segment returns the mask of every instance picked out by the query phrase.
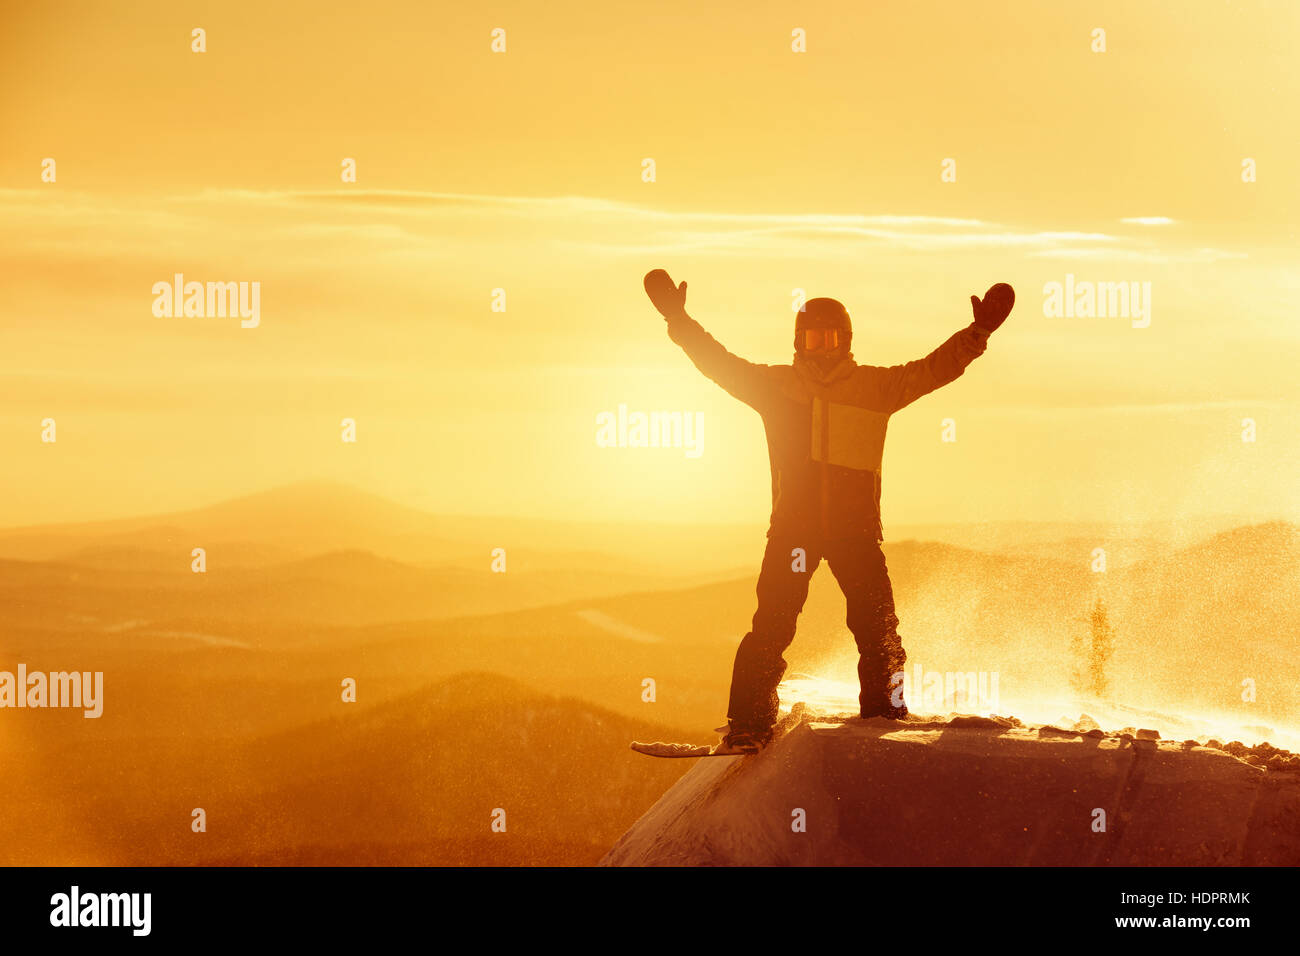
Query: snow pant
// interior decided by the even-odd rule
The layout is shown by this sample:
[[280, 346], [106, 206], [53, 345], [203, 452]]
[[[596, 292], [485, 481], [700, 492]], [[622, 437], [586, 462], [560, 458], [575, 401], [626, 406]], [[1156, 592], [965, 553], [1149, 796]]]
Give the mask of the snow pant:
[[[733, 729], [763, 730], [775, 724], [779, 705], [777, 687], [788, 665], [782, 655], [794, 638], [796, 621], [807, 597], [810, 579], [824, 556], [846, 598], [847, 623], [859, 651], [860, 713], [868, 717], [891, 712], [892, 676], [902, 672], [907, 657], [896, 629], [898, 622], [883, 550], [873, 534], [865, 533], [851, 537], [820, 542], [773, 534], [768, 540], [757, 586], [758, 605], [750, 630], [739, 646], [734, 663], [727, 718]], [[805, 549], [804, 570], [797, 570], [796, 548]]]

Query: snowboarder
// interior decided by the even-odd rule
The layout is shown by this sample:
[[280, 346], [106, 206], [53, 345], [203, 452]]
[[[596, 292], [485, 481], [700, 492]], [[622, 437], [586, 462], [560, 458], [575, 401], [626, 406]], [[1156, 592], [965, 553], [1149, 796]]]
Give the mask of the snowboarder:
[[824, 557], [846, 597], [848, 625], [859, 651], [860, 716], [902, 719], [908, 714], [900, 682], [906, 657], [898, 632], [892, 589], [885, 562], [880, 508], [882, 452], [889, 416], [957, 377], [986, 349], [987, 339], [1009, 315], [1015, 298], [1010, 285], [996, 283], [983, 298], [970, 296], [975, 319], [923, 359], [888, 368], [857, 364], [851, 352], [852, 330], [849, 314], [839, 300], [811, 298], [796, 317], [793, 362], [788, 365], [757, 365], [730, 353], [685, 311], [686, 282], [676, 286], [664, 270], [646, 274], [645, 291], [666, 321], [668, 333], [702, 373], [761, 414], [767, 435], [773, 500], [767, 543], [757, 585], [757, 610], [735, 656], [725, 734], [718, 751], [756, 753], [771, 740], [779, 706], [777, 687], [787, 666], [782, 654], [792, 641], [812, 575]]

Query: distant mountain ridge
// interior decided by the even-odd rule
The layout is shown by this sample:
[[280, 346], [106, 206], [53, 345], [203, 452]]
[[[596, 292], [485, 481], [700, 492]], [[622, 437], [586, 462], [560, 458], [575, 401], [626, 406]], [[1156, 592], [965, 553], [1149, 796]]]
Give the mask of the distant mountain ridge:
[[[74, 561], [117, 550], [126, 555], [135, 550], [164, 552], [195, 547], [221, 548], [239, 565], [274, 563], [344, 550], [370, 551], [379, 556], [414, 564], [475, 564], [495, 546], [533, 553], [536, 559], [597, 572], [609, 567], [611, 555], [631, 573], [662, 573], [666, 566], [683, 574], [716, 573], [759, 563], [764, 541], [764, 516], [758, 515], [752, 523], [715, 525], [593, 521], [443, 514], [413, 508], [344, 483], [314, 480], [297, 482], [195, 508], [162, 514], [83, 522], [56, 523], [0, 529], [0, 559]], [[1223, 515], [1193, 519], [1181, 531], [1175, 523], [1051, 522], [1004, 521], [968, 524], [885, 525], [888, 543], [930, 539], [985, 552], [1043, 556], [1065, 539], [1092, 546], [1111, 544], [1115, 561], [1125, 563], [1185, 545], [1188, 534], [1197, 539], [1246, 522]]]

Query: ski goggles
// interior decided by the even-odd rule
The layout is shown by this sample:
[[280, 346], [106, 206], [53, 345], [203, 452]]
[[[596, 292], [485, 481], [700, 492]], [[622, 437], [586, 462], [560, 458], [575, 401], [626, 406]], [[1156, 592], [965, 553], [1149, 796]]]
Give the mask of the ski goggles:
[[804, 329], [797, 334], [797, 343], [800, 350], [813, 352], [818, 351], [832, 351], [838, 348], [840, 343], [840, 330], [828, 329]]

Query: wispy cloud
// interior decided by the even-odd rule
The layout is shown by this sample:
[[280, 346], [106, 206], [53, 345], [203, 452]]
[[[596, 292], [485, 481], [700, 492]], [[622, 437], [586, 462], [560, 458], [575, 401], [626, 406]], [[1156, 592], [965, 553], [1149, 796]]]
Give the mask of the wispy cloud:
[[1183, 263], [1210, 262], [1249, 258], [1248, 253], [1208, 248], [1177, 250], [1161, 250], [1137, 248], [1087, 248], [1065, 247], [1060, 248], [1035, 250], [1027, 254], [1032, 257], [1070, 260], [1079, 259], [1101, 259], [1148, 263]]
[[552, 212], [567, 215], [581, 213], [614, 215], [651, 221], [682, 223], [700, 222], [723, 223], [754, 227], [765, 226], [848, 228], [923, 226], [961, 228], [981, 228], [989, 225], [979, 219], [893, 214], [747, 213], [664, 210], [621, 201], [581, 196], [509, 196], [486, 194], [464, 194], [402, 190], [246, 190], [210, 189], [195, 193], [170, 197], [171, 202], [290, 204], [313, 203], [365, 206], [415, 210], [513, 210], [533, 213]]
[[[210, 189], [126, 203], [85, 193], [0, 189], [0, 205], [15, 220], [31, 220], [24, 232], [29, 241], [98, 242], [107, 234], [120, 249], [128, 232], [143, 237], [211, 232], [214, 221], [245, 229], [255, 222], [259, 239], [287, 242], [361, 241], [375, 243], [374, 253], [400, 263], [404, 245], [421, 258], [473, 244], [542, 243], [591, 256], [635, 256], [690, 253], [697, 255], [852, 255], [865, 246], [907, 253], [982, 249], [1019, 251], [1029, 256], [1060, 259], [1107, 258], [1140, 262], [1209, 261], [1242, 257], [1246, 254], [1206, 248], [1190, 250], [1154, 246], [1151, 237], [1072, 229], [1043, 229], [971, 218], [897, 213], [737, 212], [663, 209], [629, 202], [585, 196], [519, 196], [403, 190], [345, 189]], [[1167, 216], [1123, 218], [1123, 224], [1145, 226], [1172, 224]], [[532, 230], [501, 226], [502, 216], [537, 223]], [[82, 227], [74, 233], [66, 228], [73, 221]]]
[[1101, 403], [1091, 404], [1084, 399], [1074, 403], [1052, 402], [1040, 398], [1032, 402], [1013, 404], [984, 406], [984, 410], [1017, 416], [1040, 417], [1051, 417], [1063, 414], [1076, 414], [1084, 416], [1103, 414], [1127, 415], [1144, 414], [1160, 415], [1236, 411], [1289, 408], [1290, 404], [1274, 399], [1256, 399], [1189, 401], [1183, 402], [1155, 401], [1144, 403]]

